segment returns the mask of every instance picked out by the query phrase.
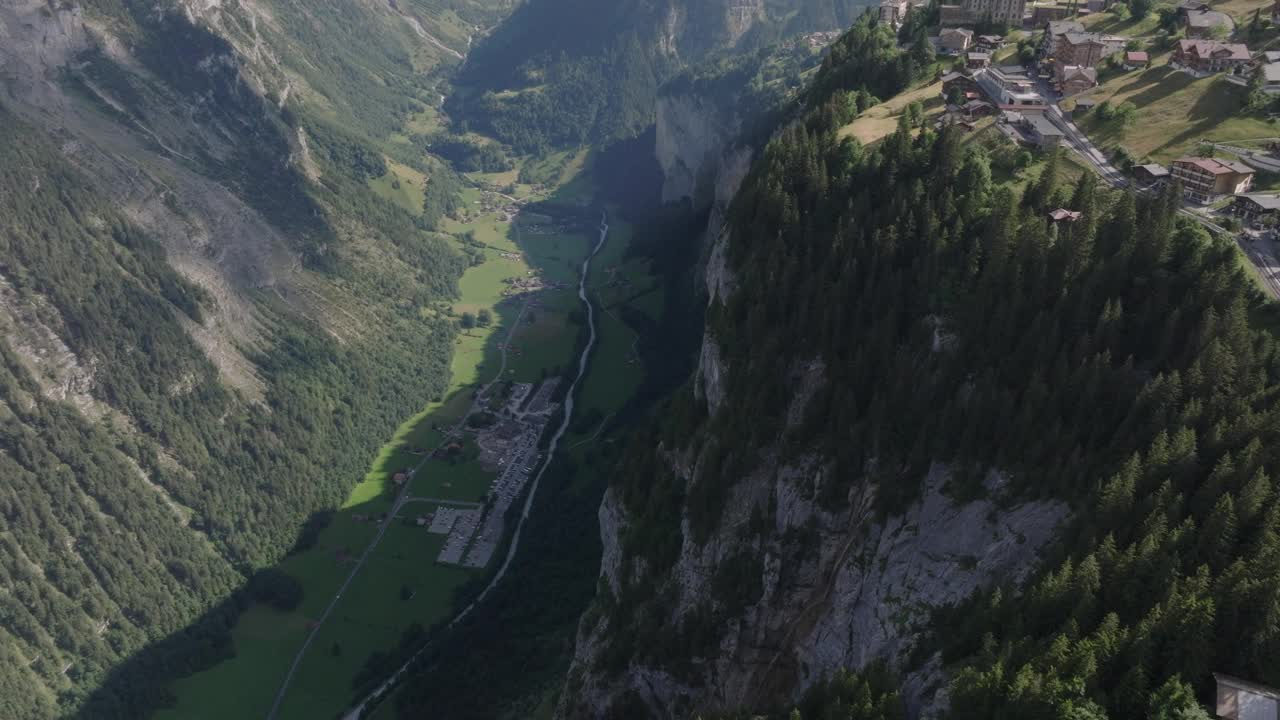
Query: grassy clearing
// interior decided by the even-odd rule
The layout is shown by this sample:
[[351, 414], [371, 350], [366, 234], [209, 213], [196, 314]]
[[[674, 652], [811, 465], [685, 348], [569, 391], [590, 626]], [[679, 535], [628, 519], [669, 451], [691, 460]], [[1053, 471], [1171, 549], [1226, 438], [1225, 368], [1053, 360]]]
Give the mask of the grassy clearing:
[[1129, 129], [1100, 121], [1094, 112], [1076, 121], [1095, 143], [1107, 149], [1123, 145], [1135, 158], [1165, 163], [1194, 151], [1201, 140], [1208, 139], [1225, 142], [1275, 136], [1280, 130], [1275, 123], [1242, 114], [1245, 90], [1217, 76], [1197, 79], [1161, 64], [1146, 69], [1123, 74], [1092, 90], [1088, 96], [1113, 103], [1132, 102], [1138, 109], [1137, 119]]
[[1133, 38], [1146, 38], [1155, 36], [1159, 25], [1159, 14], [1154, 10], [1142, 19], [1137, 19], [1130, 16], [1122, 19], [1110, 12], [1102, 12], [1083, 17], [1079, 20], [1088, 31], [1117, 35]]
[[424, 195], [427, 179], [425, 175], [409, 167], [395, 162], [389, 158], [385, 158], [389, 172], [381, 177], [369, 181], [369, 185], [376, 194], [400, 206], [412, 215], [416, 216], [422, 213]]
[[911, 102], [921, 102], [925, 107], [926, 113], [931, 115], [942, 108], [943, 102], [941, 98], [941, 83], [933, 83], [898, 95], [869, 109], [851, 123], [840, 129], [839, 134], [841, 138], [849, 136], [855, 137], [864, 144], [869, 144], [889, 135], [896, 130], [899, 117]]

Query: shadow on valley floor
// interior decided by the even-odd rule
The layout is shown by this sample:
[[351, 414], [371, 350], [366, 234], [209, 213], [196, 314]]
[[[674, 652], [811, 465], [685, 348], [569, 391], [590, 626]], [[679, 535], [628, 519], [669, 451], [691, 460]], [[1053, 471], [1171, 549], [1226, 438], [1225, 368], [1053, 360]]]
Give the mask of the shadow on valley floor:
[[[436, 563], [445, 536], [428, 534], [416, 521], [431, 503], [484, 503], [493, 473], [480, 469], [478, 449], [468, 435], [447, 436], [467, 414], [480, 388], [497, 376], [509, 330], [520, 325], [509, 350], [503, 379], [534, 382], [567, 369], [580, 345], [581, 310], [577, 308], [576, 270], [600, 215], [598, 209], [543, 202], [523, 210], [525, 232], [494, 238], [475, 274], [458, 305], [492, 306], [492, 327], [460, 331], [453, 366], [456, 381], [450, 394], [408, 421], [380, 451], [344, 506], [315, 514], [300, 530], [296, 546], [275, 568], [257, 573], [245, 586], [180, 631], [156, 641], [109, 672], [78, 713], [77, 718], [184, 718], [265, 717], [294, 658], [336, 595], [340, 599], [319, 628], [296, 672], [278, 718], [331, 717], [382, 679], [420, 647], [429, 629], [448, 619], [480, 590], [506, 550], [500, 547], [484, 571]], [[564, 286], [527, 307], [524, 299], [498, 301], [513, 275], [503, 263], [520, 267], [509, 255], [518, 243], [532, 271]], [[393, 478], [416, 468], [407, 493], [423, 503], [408, 503], [389, 521], [400, 487]], [[365, 549], [379, 532], [384, 533], [376, 549], [361, 561]], [[357, 563], [360, 571], [350, 586], [343, 585]]]

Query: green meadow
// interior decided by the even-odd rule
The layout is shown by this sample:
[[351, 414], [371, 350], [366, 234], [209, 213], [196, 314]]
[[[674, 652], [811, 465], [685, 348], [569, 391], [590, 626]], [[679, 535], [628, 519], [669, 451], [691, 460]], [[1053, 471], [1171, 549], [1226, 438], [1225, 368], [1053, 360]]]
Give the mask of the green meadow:
[[[469, 231], [486, 246], [484, 262], [467, 270], [460, 281], [460, 296], [453, 306], [453, 313], [491, 311], [491, 325], [458, 332], [449, 391], [444, 398], [406, 420], [376, 456], [312, 548], [284, 559], [277, 567], [299, 581], [304, 589], [304, 601], [290, 613], [256, 605], [247, 610], [231, 632], [236, 656], [172, 685], [177, 704], [157, 715], [164, 720], [197, 720], [265, 716], [298, 650], [378, 530], [378, 516], [390, 511], [396, 492], [393, 474], [420, 466], [410, 485], [410, 496], [460, 502], [481, 502], [494, 476], [477, 461], [474, 441], [464, 435], [461, 451], [454, 459], [426, 459], [446, 439], [445, 433], [464, 417], [478, 389], [497, 375], [501, 361], [500, 345], [506, 342], [526, 300], [505, 298], [506, 279], [535, 272], [548, 280], [564, 283], [565, 289], [543, 292], [511, 336], [506, 379], [534, 382], [558, 368], [571, 367], [581, 311], [576, 295], [577, 271], [593, 239], [581, 233], [526, 234], [496, 216], [478, 212], [479, 191], [470, 188], [464, 195], [469, 207], [467, 222], [451, 221], [446, 230], [456, 235]], [[445, 538], [413, 524], [415, 517], [436, 509], [434, 502], [408, 502], [337, 603], [301, 661], [278, 713], [285, 720], [334, 716], [354, 698], [353, 682], [373, 654], [392, 650], [411, 626], [429, 627], [449, 618], [457, 590], [480, 571], [435, 563]], [[377, 191], [408, 209], [421, 206], [421, 178], [410, 169], [391, 162], [389, 175], [372, 182]]]

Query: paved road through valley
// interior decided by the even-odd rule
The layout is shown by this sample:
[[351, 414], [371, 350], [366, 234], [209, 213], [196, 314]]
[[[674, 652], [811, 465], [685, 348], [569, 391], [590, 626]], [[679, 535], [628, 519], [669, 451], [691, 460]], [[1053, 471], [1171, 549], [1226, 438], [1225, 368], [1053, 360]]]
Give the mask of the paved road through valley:
[[[586, 306], [589, 332], [589, 339], [579, 358], [578, 371], [566, 394], [561, 423], [551, 438], [545, 458], [533, 479], [504, 561], [489, 583], [472, 602], [465, 607], [445, 626], [452, 627], [467, 616], [502, 580], [517, 552], [522, 531], [531, 509], [541, 480], [546, 471], [562, 437], [568, 428], [574, 407], [574, 393], [586, 372], [590, 353], [597, 341], [597, 330], [595, 320], [595, 307], [589, 298], [586, 288], [591, 262], [605, 244], [608, 232], [607, 216], [602, 216], [599, 228], [599, 239], [589, 255], [583, 260], [578, 291], [579, 300]], [[424, 646], [380, 686], [343, 715], [344, 720], [358, 720], [368, 704], [378, 699], [393, 687], [427, 646]]]

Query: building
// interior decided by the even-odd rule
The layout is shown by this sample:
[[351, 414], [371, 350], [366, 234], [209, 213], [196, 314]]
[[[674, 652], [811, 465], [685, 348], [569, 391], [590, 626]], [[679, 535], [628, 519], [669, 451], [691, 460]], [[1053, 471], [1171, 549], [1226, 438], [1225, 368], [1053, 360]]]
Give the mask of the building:
[[1071, 65], [1063, 68], [1059, 75], [1059, 89], [1063, 96], [1070, 96], [1084, 92], [1098, 85], [1096, 68]]
[[1254, 72], [1262, 72], [1264, 76], [1263, 91], [1269, 94], [1280, 94], [1280, 63], [1268, 63]]
[[972, 30], [960, 28], [948, 28], [941, 31], [939, 38], [939, 47], [941, 51], [949, 55], [958, 56], [967, 52], [972, 42], [974, 34]]
[[951, 72], [941, 78], [942, 86], [942, 94], [945, 100], [953, 97], [953, 90], [958, 90], [962, 97], [969, 99], [976, 99], [980, 93], [977, 81], [972, 76], [957, 72]]
[[879, 7], [879, 21], [883, 24], [890, 25], [896, 27], [902, 23], [909, 12], [910, 6], [906, 0], [881, 0]]
[[1023, 17], [1025, 13], [1026, 0], [961, 0], [961, 7], [972, 22], [987, 22], [1014, 27], [1021, 27], [1023, 23]]
[[966, 68], [973, 70], [986, 68], [991, 64], [991, 54], [984, 52], [969, 52], [966, 56]]
[[960, 4], [941, 4], [940, 9], [940, 22], [943, 27], [988, 23], [1018, 28], [1022, 27], [1027, 0], [960, 0]]
[[1184, 20], [1187, 38], [1196, 39], [1205, 39], [1217, 36], [1226, 37], [1230, 36], [1235, 30], [1235, 23], [1231, 16], [1221, 12], [1207, 9], [1187, 13]]
[[1133, 167], [1133, 174], [1138, 183], [1144, 186], [1150, 186], [1162, 182], [1167, 181], [1170, 175], [1169, 170], [1158, 164], [1146, 164]]
[[1096, 66], [1104, 59], [1124, 49], [1127, 39], [1122, 37], [1104, 35], [1097, 33], [1066, 32], [1056, 37], [1053, 52], [1055, 66], [1059, 67], [1073, 65], [1091, 68]]
[[1066, 222], [1074, 222], [1078, 220], [1083, 216], [1082, 212], [1069, 210], [1064, 208], [1060, 208], [1052, 211], [1048, 214], [1050, 220], [1055, 223]]
[[960, 109], [968, 119], [972, 119], [993, 114], [996, 110], [990, 103], [980, 100], [971, 100], [963, 105]]
[[1280, 709], [1280, 691], [1261, 685], [1218, 673], [1213, 673], [1217, 684], [1216, 703], [1216, 715], [1225, 720], [1276, 720]]
[[1017, 106], [1042, 106], [1046, 104], [1044, 99], [1036, 89], [1033, 81], [1018, 67], [992, 67], [975, 73], [975, 78], [981, 90], [994, 105]]
[[1059, 38], [1063, 35], [1069, 33], [1085, 33], [1085, 28], [1080, 22], [1072, 20], [1056, 20], [1043, 23], [1045, 30], [1040, 44], [1039, 52], [1042, 57], [1047, 57], [1053, 54]]
[[1251, 224], [1256, 224], [1265, 218], [1273, 218], [1280, 217], [1280, 195], [1258, 193], [1237, 195], [1231, 206], [1231, 211], [1245, 222]]
[[980, 35], [975, 39], [977, 50], [984, 52], [993, 53], [1007, 45], [1004, 39], [1001, 35]]
[[940, 6], [940, 23], [942, 27], [953, 27], [971, 23], [964, 9], [959, 5], [952, 5], [944, 4]]
[[1065, 134], [1042, 113], [1030, 113], [1023, 116], [1023, 122], [1029, 136], [1035, 145], [1042, 149], [1056, 148], [1061, 142]]
[[1075, 10], [1071, 6], [1065, 5], [1049, 5], [1037, 4], [1033, 6], [1031, 18], [1031, 23], [1033, 27], [1039, 27], [1049, 22], [1065, 20], [1075, 14]]
[[1205, 75], [1221, 72], [1239, 73], [1251, 64], [1250, 51], [1244, 44], [1231, 44], [1208, 40], [1198, 40], [1184, 39], [1179, 41], [1175, 48], [1170, 63], [1175, 66], [1198, 75]]
[[1148, 67], [1150, 63], [1150, 57], [1148, 52], [1142, 51], [1130, 51], [1125, 53], [1123, 66], [1125, 70], [1134, 70]]
[[1212, 158], [1196, 157], [1186, 157], [1173, 161], [1170, 175], [1183, 184], [1184, 195], [1193, 202], [1207, 203], [1222, 195], [1234, 195], [1249, 192], [1255, 174], [1253, 169], [1236, 161], [1223, 161]]

